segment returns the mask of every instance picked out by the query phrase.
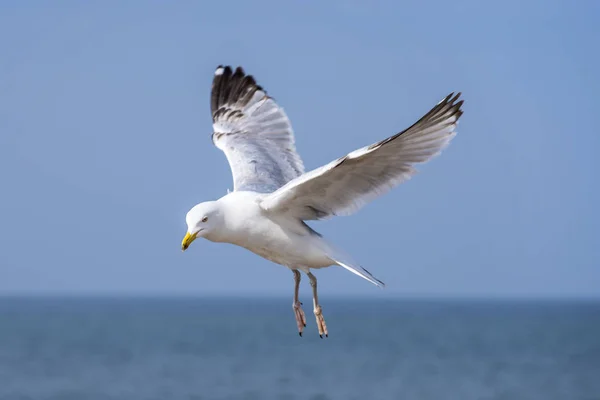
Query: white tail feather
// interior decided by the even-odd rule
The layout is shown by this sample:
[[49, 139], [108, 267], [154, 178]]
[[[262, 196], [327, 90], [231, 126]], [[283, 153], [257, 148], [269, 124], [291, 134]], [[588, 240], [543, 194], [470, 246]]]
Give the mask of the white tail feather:
[[370, 272], [356, 263], [346, 254], [340, 250], [334, 247], [328, 242], [328, 246], [327, 253], [329, 258], [338, 265], [355, 274], [377, 286], [381, 288], [385, 287], [385, 284], [381, 281], [373, 276]]
[[372, 283], [381, 288], [385, 287], [385, 283], [384, 283], [376, 278], [368, 271], [362, 267], [346, 264], [338, 260], [333, 260], [339, 265], [351, 272]]

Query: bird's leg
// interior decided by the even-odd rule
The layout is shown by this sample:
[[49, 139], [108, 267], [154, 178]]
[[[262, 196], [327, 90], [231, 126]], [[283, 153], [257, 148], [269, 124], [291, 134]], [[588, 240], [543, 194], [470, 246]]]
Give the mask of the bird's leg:
[[323, 335], [328, 338], [328, 333], [326, 325], [324, 318], [322, 314], [322, 307], [319, 305], [317, 289], [317, 280], [315, 276], [309, 271], [307, 274], [310, 280], [310, 284], [312, 288], [313, 292], [313, 297], [314, 315], [315, 315], [320, 337], [323, 338]]
[[301, 279], [301, 273], [297, 270], [293, 270], [295, 286], [294, 293], [293, 309], [295, 314], [299, 335], [302, 336], [303, 330], [306, 325], [306, 320], [304, 312], [302, 309], [302, 304], [299, 300], [299, 287]]

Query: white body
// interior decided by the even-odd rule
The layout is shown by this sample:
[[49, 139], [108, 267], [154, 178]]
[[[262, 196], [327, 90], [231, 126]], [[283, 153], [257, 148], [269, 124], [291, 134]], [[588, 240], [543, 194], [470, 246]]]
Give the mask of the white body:
[[293, 269], [320, 268], [336, 264], [326, 255], [327, 244], [324, 239], [306, 225], [293, 218], [288, 218], [284, 215], [275, 218], [269, 213], [264, 211], [259, 205], [264, 195], [251, 192], [240, 191], [228, 194], [217, 201], [223, 212], [223, 223], [220, 229], [212, 231], [204, 237], [210, 241], [230, 243], [244, 248], [272, 262], [289, 267]]

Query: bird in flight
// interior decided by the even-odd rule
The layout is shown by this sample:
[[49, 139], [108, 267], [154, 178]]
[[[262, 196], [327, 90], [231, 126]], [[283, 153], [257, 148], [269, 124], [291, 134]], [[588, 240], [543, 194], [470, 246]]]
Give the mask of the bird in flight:
[[328, 337], [328, 331], [318, 297], [317, 280], [312, 270], [338, 265], [380, 287], [385, 284], [305, 223], [309, 220], [322, 220], [335, 216], [349, 215], [408, 179], [416, 172], [414, 164], [426, 162], [442, 151], [456, 134], [457, 123], [462, 113], [463, 100], [459, 100], [460, 94], [451, 93], [410, 127], [390, 137], [352, 152], [312, 171], [305, 172], [303, 162], [296, 151], [293, 129], [284, 111], [253, 78], [240, 67], [234, 70], [229, 66], [218, 66], [214, 74], [210, 101], [213, 125], [212, 140], [215, 146], [224, 152], [232, 171], [234, 190], [217, 200], [196, 204], [186, 215], [187, 232], [180, 246], [185, 251], [195, 239], [201, 237], [214, 242], [223, 242], [240, 246], [266, 259], [289, 268], [294, 276], [293, 309], [300, 337], [306, 325], [306, 318], [298, 297], [302, 271], [307, 275], [312, 289], [314, 313], [320, 337]]

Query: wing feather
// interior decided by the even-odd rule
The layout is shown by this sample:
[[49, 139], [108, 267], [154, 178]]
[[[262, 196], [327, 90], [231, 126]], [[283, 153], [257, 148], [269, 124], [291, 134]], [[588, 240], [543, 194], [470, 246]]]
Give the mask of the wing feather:
[[416, 173], [413, 164], [426, 162], [441, 152], [456, 134], [457, 123], [462, 113], [463, 100], [458, 101], [460, 94], [451, 93], [415, 123], [404, 131], [378, 142], [354, 151], [343, 157], [292, 180], [282, 187], [265, 197], [261, 203], [261, 207], [268, 211], [288, 213], [303, 220], [325, 219], [335, 215], [349, 215], [408, 179]]
[[250, 75], [246, 75], [240, 66], [234, 72], [230, 66], [219, 66], [215, 72], [211, 93], [211, 110], [213, 122], [213, 132], [212, 139], [215, 146], [224, 152], [232, 171], [235, 192], [245, 190], [266, 193], [271, 193], [291, 180], [301, 175], [304, 171], [303, 163], [295, 148], [295, 139], [290, 121], [283, 110]]

